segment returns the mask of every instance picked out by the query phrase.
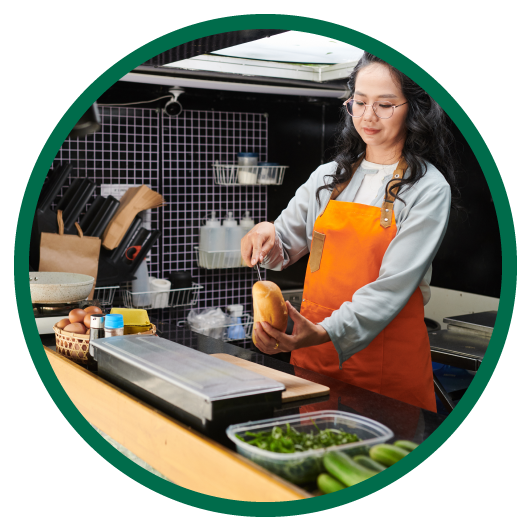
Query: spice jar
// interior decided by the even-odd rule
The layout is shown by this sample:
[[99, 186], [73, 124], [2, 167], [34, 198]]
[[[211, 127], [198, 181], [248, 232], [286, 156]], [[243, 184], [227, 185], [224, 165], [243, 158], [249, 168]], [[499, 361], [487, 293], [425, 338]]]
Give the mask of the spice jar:
[[93, 343], [94, 340], [105, 337], [104, 322], [105, 318], [103, 314], [91, 314], [90, 321], [90, 328], [89, 335], [90, 339], [89, 348], [89, 356], [91, 360], [95, 361], [95, 353]]
[[124, 335], [124, 322], [122, 314], [110, 314], [105, 316], [105, 338], [115, 336], [120, 336]]

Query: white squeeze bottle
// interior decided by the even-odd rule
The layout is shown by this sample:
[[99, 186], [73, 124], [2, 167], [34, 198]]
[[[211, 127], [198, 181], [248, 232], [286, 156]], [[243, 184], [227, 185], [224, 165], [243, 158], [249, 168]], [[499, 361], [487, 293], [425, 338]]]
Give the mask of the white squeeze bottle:
[[237, 222], [233, 217], [233, 213], [228, 211], [226, 219], [223, 222], [223, 227], [225, 230], [225, 249], [228, 253], [225, 253], [225, 266], [230, 267], [239, 266], [241, 256], [240, 252], [241, 236], [241, 232]]
[[241, 234], [241, 238], [253, 228], [255, 224], [254, 220], [250, 217], [250, 213], [251, 212], [247, 211], [245, 213], [245, 217], [241, 219], [240, 224]]
[[220, 222], [216, 217], [216, 211], [212, 211], [212, 217], [206, 221], [205, 225], [200, 228], [199, 250], [206, 251], [204, 252], [199, 252], [200, 259], [199, 260], [201, 267], [214, 268], [219, 267], [219, 260], [222, 260], [221, 251], [223, 251], [225, 246], [225, 232]]
[[[253, 228], [255, 224], [254, 220], [250, 217], [250, 213], [251, 212], [247, 211], [245, 213], [245, 217], [241, 219], [240, 224], [241, 239]], [[242, 266], [246, 266], [242, 258], [241, 260], [241, 264]]]

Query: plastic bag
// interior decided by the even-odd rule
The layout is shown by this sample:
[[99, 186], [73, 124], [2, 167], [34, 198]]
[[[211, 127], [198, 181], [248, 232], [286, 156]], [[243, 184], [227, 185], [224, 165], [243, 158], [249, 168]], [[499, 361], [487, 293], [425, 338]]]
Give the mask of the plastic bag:
[[218, 339], [222, 339], [225, 329], [223, 326], [230, 324], [230, 317], [223, 312], [220, 308], [208, 308], [210, 309], [196, 310], [194, 309], [189, 312], [187, 319], [192, 331]]

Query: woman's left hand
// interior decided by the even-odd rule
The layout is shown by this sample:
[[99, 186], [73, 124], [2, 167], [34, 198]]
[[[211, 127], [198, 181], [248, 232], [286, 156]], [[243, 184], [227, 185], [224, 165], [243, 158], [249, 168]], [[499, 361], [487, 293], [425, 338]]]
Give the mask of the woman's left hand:
[[263, 353], [270, 354], [276, 354], [282, 352], [290, 352], [299, 348], [317, 345], [330, 341], [330, 338], [326, 330], [320, 324], [314, 324], [303, 316], [288, 302], [286, 302], [289, 315], [293, 321], [294, 325], [292, 335], [283, 333], [276, 329], [266, 322], [257, 323], [254, 331], [257, 346]]

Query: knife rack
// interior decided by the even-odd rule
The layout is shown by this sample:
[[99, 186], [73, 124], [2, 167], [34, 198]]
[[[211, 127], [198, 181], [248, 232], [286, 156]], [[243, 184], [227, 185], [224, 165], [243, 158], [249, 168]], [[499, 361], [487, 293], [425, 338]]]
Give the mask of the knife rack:
[[[75, 223], [96, 190], [96, 183], [87, 178], [75, 178], [61, 198], [57, 197], [66, 183], [73, 168], [72, 163], [60, 165], [52, 171], [46, 184], [41, 191], [33, 223], [30, 245], [30, 268], [37, 271], [39, 267], [41, 234], [45, 232], [58, 233], [57, 218], [57, 210], [63, 210], [64, 234], [77, 234]], [[119, 245], [113, 251], [101, 247], [96, 285], [100, 287], [109, 287], [135, 278], [135, 274], [139, 266], [161, 234], [158, 230], [150, 231], [141, 227], [142, 219], [136, 216]], [[85, 236], [100, 237], [118, 209], [120, 201], [110, 195], [106, 198], [97, 195], [79, 223]], [[55, 199], [57, 204], [56, 209], [51, 208]], [[135, 249], [131, 256], [131, 248]]]

